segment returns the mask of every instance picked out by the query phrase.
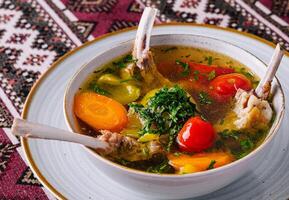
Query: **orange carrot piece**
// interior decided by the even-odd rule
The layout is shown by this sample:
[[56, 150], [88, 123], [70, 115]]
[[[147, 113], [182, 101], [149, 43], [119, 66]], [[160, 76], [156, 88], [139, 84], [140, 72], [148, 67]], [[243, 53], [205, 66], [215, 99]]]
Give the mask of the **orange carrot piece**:
[[183, 170], [186, 169], [186, 173], [191, 173], [196, 172], [203, 171], [207, 170], [211, 163], [211, 162], [215, 162], [212, 167], [217, 168], [232, 162], [234, 160], [232, 155], [230, 153], [222, 152], [215, 152], [213, 153], [200, 153], [192, 155], [190, 155], [182, 154], [177, 156], [173, 154], [168, 154], [169, 164], [174, 167], [177, 171], [182, 173]]
[[103, 129], [113, 131], [119, 131], [123, 129], [126, 125], [128, 121], [127, 114], [125, 107], [116, 101], [108, 97], [91, 92], [84, 92], [75, 95], [74, 100], [74, 112], [77, 117], [92, 127], [97, 130], [101, 130]]

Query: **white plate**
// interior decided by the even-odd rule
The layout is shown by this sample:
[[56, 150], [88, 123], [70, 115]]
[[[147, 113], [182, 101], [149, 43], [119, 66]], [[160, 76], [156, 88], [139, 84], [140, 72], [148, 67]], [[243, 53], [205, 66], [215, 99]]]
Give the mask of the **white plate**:
[[[62, 142], [38, 140], [39, 139], [22, 140], [23, 145], [27, 159], [32, 169], [43, 185], [59, 198], [78, 199], [107, 199], [111, 200], [115, 199], [138, 200], [145, 199], [140, 194], [136, 194], [130, 191], [118, 184], [113, 182], [102, 174], [94, 165], [91, 161], [91, 155], [79, 145]], [[78, 69], [94, 57], [96, 54], [106, 50], [118, 43], [132, 39], [135, 35], [135, 29], [128, 29], [128, 30], [117, 32], [88, 43], [81, 47], [71, 52], [62, 58], [44, 75], [33, 89], [29, 96], [23, 113], [23, 117], [33, 121], [61, 128], [66, 129], [63, 112], [63, 98], [65, 87], [70, 79]], [[259, 167], [234, 183], [216, 192], [196, 199], [285, 199], [289, 197], [289, 143], [287, 129], [288, 131], [288, 101], [286, 101], [286, 111], [283, 123], [274, 141], [274, 145], [270, 152], [264, 159]], [[158, 26], [154, 28], [153, 34], [162, 34], [173, 33], [180, 34], [189, 33], [208, 36], [228, 41], [249, 51], [267, 63], [273, 52], [273, 47], [261, 40], [246, 34], [241, 34], [228, 29], [222, 29], [211, 26], [197, 26], [180, 24]], [[285, 96], [289, 95], [289, 67], [289, 57], [285, 56], [278, 71], [277, 75], [285, 92]]]

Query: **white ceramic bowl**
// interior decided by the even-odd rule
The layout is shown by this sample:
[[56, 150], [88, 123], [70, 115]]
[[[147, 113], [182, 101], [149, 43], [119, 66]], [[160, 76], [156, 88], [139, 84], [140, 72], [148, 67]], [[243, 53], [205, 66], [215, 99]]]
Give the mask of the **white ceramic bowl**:
[[[272, 84], [272, 92], [274, 93], [273, 106], [276, 113], [276, 117], [272, 127], [264, 142], [255, 150], [245, 157], [225, 166], [207, 171], [183, 175], [165, 175], [148, 173], [124, 167], [108, 160], [100, 156], [88, 148], [84, 147], [89, 152], [94, 155], [93, 160], [95, 164], [102, 172], [115, 181], [124, 186], [142, 194], [150, 198], [165, 199], [188, 198], [203, 195], [217, 190], [231, 183], [247, 173], [257, 167], [261, 159], [265, 157], [272, 144], [272, 140], [276, 134], [282, 120], [284, 113], [284, 96], [280, 85], [276, 77]], [[224, 54], [233, 58], [247, 66], [255, 73], [261, 77], [265, 74], [266, 69], [266, 65], [253, 55], [243, 49], [223, 41], [202, 36], [192, 35], [185, 35], [156, 35], [151, 37], [151, 46], [160, 45], [178, 45], [189, 46], [208, 49]], [[99, 53], [93, 60], [79, 70], [68, 85], [65, 95], [64, 102], [65, 119], [70, 130], [77, 132], [77, 122], [73, 113], [73, 102], [74, 96], [78, 89], [90, 74], [104, 64], [132, 50], [133, 40], [118, 44], [107, 51]]]

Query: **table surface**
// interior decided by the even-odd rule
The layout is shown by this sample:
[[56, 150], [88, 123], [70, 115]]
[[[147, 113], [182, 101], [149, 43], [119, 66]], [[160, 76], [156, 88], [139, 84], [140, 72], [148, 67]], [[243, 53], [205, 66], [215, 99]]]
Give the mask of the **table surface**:
[[165, 1], [153, 0], [100, 0], [96, 1], [78, 0], [1, 0], [0, 5], [0, 125], [0, 199], [53, 199], [52, 195], [45, 189], [35, 177], [27, 165], [18, 139], [11, 135], [10, 128], [14, 117], [20, 117], [25, 100], [33, 84], [50, 66], [56, 60], [67, 52], [83, 43], [106, 33], [137, 25], [142, 11], [145, 6], [156, 6], [160, 11], [156, 23], [175, 22], [183, 22], [205, 24], [212, 24], [223, 27], [227, 27], [254, 34], [275, 43], [280, 42], [289, 51], [289, 1], [278, 1], [262, 0], [258, 1], [222, 0], [169, 0]]

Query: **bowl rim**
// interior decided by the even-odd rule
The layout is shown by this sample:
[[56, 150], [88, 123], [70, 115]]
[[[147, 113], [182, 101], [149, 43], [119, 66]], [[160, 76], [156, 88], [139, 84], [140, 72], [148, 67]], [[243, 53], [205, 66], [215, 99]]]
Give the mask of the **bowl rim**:
[[[285, 109], [285, 95], [279, 80], [275, 74], [273, 81], [275, 79], [281, 93], [282, 101], [281, 109], [280, 113], [280, 117], [276, 119], [277, 121], [274, 127], [271, 127], [268, 133], [268, 137], [266, 137], [262, 143], [255, 149], [247, 155], [242, 158], [220, 167], [208, 170], [186, 174], [164, 174], [152, 173], [139, 170], [127, 167], [109, 160], [101, 156], [91, 149], [83, 145], [81, 146], [96, 158], [105, 163], [122, 171], [126, 173], [132, 173], [136, 175], [140, 175], [150, 177], [160, 177], [171, 178], [175, 179], [176, 177], [185, 178], [207, 176], [213, 173], [217, 173], [223, 170], [234, 167], [234, 166], [244, 162], [253, 156], [260, 151], [274, 138], [278, 131], [280, 127], [282, 121], [284, 117]], [[135, 39], [130, 39], [128, 40], [119, 42], [107, 50], [102, 51], [98, 53], [89, 61], [81, 66], [75, 73], [71, 78], [66, 86], [64, 95], [63, 106], [63, 111], [66, 124], [69, 129], [74, 132], [77, 131], [72, 128], [73, 127], [66, 109], [67, 100], [68, 92], [71, 86], [81, 71], [87, 67], [94, 59], [112, 49], [114, 49], [125, 43], [131, 42]], [[253, 54], [247, 50], [243, 48], [226, 41], [219, 39], [202, 35], [194, 34], [154, 34], [150, 37], [164, 36], [163, 37], [175, 35], [191, 36], [195, 36], [203, 38], [206, 38], [220, 42], [221, 42], [239, 49], [244, 52], [253, 57], [265, 67], [267, 66], [263, 61]], [[184, 46], [190, 46], [188, 45], [181, 45]], [[95, 67], [100, 67], [99, 65]]]

